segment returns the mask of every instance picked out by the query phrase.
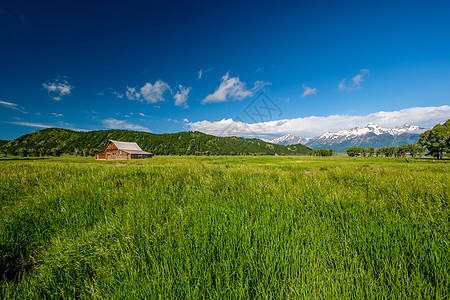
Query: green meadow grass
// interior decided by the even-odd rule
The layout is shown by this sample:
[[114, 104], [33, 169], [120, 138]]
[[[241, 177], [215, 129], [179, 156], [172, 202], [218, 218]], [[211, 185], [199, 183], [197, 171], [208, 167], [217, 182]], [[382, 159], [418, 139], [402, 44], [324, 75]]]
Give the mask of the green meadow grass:
[[250, 298], [267, 299], [408, 298], [449, 299], [450, 227], [449, 201], [450, 163], [407, 162], [403, 159], [381, 158], [239, 157], [156, 157], [151, 159], [114, 162], [96, 161], [90, 158], [50, 158], [35, 160], [0, 160], [0, 298], [51, 298], [246, 299]]

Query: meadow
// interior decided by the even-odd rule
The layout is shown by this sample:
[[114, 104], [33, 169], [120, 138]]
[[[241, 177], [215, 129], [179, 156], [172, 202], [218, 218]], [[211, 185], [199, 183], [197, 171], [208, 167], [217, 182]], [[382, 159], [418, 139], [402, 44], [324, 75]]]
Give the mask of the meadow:
[[350, 299], [448, 299], [450, 295], [450, 224], [449, 203], [450, 163], [414, 162], [396, 158], [301, 157], [245, 156], [210, 157], [166, 156], [149, 159], [117, 162], [96, 161], [91, 158], [6, 159], [0, 161], [0, 298], [137, 298], [160, 299]]

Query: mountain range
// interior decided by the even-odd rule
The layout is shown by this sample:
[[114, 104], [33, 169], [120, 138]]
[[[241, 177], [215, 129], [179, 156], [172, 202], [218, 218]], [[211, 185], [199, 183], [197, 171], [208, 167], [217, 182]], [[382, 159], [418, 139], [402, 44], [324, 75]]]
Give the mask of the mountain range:
[[418, 126], [414, 126], [409, 124], [405, 124], [400, 127], [396, 127], [392, 129], [386, 128], [376, 124], [371, 123], [362, 128], [357, 127], [332, 133], [328, 132], [313, 138], [304, 138], [290, 134], [271, 140], [262, 139], [265, 141], [280, 145], [303, 144], [313, 149], [327, 148], [331, 148], [337, 151], [346, 151], [346, 149], [353, 146], [364, 147], [372, 147], [376, 148], [398, 146], [405, 144], [417, 143], [421, 133], [426, 130]]

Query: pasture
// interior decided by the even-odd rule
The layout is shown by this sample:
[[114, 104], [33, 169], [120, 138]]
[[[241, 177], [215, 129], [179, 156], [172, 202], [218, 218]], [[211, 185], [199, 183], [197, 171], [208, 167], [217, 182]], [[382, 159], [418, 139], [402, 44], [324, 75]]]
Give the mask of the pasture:
[[168, 156], [142, 160], [107, 162], [86, 158], [0, 159], [0, 298], [79, 298], [220, 299], [261, 299], [418, 298], [441, 299], [450, 297], [450, 216], [449, 212], [450, 180], [450, 163], [412, 162], [394, 158], [303, 157], [245, 156], [207, 157]]

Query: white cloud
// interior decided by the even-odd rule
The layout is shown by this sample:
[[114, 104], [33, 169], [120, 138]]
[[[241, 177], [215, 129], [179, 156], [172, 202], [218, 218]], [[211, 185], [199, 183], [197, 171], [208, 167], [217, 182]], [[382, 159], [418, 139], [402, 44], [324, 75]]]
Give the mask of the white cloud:
[[120, 99], [121, 99], [125, 96], [124, 95], [115, 91], [111, 88], [106, 88], [106, 89], [98, 91], [97, 94], [99, 96], [105, 96], [105, 94], [110, 94], [115, 96]]
[[112, 118], [109, 118], [101, 121], [104, 127], [111, 129], [125, 129], [130, 130], [141, 131], [152, 132], [147, 128], [140, 125], [134, 124], [129, 123], [125, 121]]
[[56, 123], [59, 125], [57, 126], [51, 126], [53, 127], [57, 127], [64, 128], [76, 131], [90, 131], [86, 129], [81, 129], [76, 127], [75, 125], [71, 123], [68, 123], [60, 121]]
[[345, 91], [347, 87], [346, 88], [345, 83], [346, 79], [345, 78], [340, 82], [338, 87], [339, 91]]
[[5, 108], [13, 109], [19, 111], [23, 113], [26, 113], [23, 108], [14, 103], [0, 100], [0, 106], [7, 107]]
[[8, 122], [11, 124], [22, 126], [32, 127], [37, 128], [50, 128], [55, 127], [64, 128], [76, 131], [87, 131], [89, 130], [76, 128], [73, 124], [69, 123], [61, 122], [62, 121], [57, 122], [57, 126], [56, 124], [52, 124], [36, 123], [24, 121], [16, 121], [14, 122]]
[[64, 114], [52, 113], [53, 116], [58, 117], [62, 117], [63, 115]]
[[114, 92], [111, 93], [117, 97], [117, 98], [121, 99], [125, 96], [123, 94], [119, 93], [114, 91]]
[[230, 77], [228, 71], [221, 79], [221, 83], [214, 93], [207, 96], [202, 102], [205, 103], [216, 103], [225, 102], [230, 100], [233, 101], [242, 100], [249, 97], [252, 97], [256, 91], [271, 83], [260, 81], [256, 81], [253, 89], [247, 89], [245, 82], [240, 81], [239, 77]]
[[263, 69], [261, 67], [257, 67], [255, 71], [254, 70], [254, 74], [255, 74], [262, 71]]
[[262, 89], [266, 86], [271, 85], [272, 83], [259, 80], [260, 81], [255, 81], [254, 85], [254, 89], [253, 87], [252, 92], [254, 93], [260, 90], [261, 89]]
[[169, 118], [166, 120], [169, 122], [178, 123], [176, 124], [182, 123], [178, 120]]
[[27, 20], [27, 19], [24, 14], [20, 13], [17, 14], [19, 19], [22, 23], [27, 29], [31, 29], [31, 28]]
[[302, 84], [302, 86], [304, 90], [302, 95], [301, 98], [303, 98], [309, 95], [313, 95], [317, 94], [318, 90], [319, 89], [309, 87], [304, 84]]
[[166, 83], [160, 80], [157, 80], [153, 85], [150, 83], [146, 83], [140, 90], [141, 95], [143, 99], [150, 103], [155, 103], [165, 101], [164, 97], [163, 99], [163, 94], [168, 90], [170, 90], [170, 86]]
[[10, 124], [13, 124], [23, 126], [39, 128], [45, 128], [56, 127], [48, 124], [36, 123], [22, 121], [18, 121], [16, 122], [10, 122]]
[[429, 128], [448, 119], [450, 115], [450, 105], [444, 105], [436, 107], [414, 107], [390, 112], [381, 111], [366, 115], [343, 115], [315, 116], [256, 123], [250, 124], [242, 122], [238, 122], [231, 119], [224, 119], [220, 121], [206, 121], [192, 122], [187, 124], [190, 130], [203, 132], [208, 134], [217, 135], [224, 135], [228, 128], [232, 127], [240, 136], [249, 137], [259, 136], [260, 137], [278, 137], [289, 133], [304, 137], [312, 137], [320, 135], [326, 132], [333, 132], [358, 126], [363, 127], [369, 123], [374, 123], [389, 128], [393, 128], [407, 123], [420, 126], [425, 128]]
[[61, 79], [56, 79], [51, 82], [43, 83], [42, 85], [48, 92], [51, 97], [56, 101], [61, 101], [63, 96], [70, 95], [74, 87], [68, 83], [69, 82], [65, 79], [59, 80]]
[[204, 75], [209, 72], [213, 70], [213, 68], [208, 68], [204, 70], [200, 69], [198, 72], [197, 80], [198, 80], [202, 79], [203, 75]]
[[186, 102], [187, 101], [189, 96], [189, 92], [191, 91], [191, 87], [185, 87], [180, 84], [179, 87], [179, 89], [175, 95], [174, 94], [175, 104], [176, 106], [180, 106], [184, 108], [188, 108], [188, 106]]
[[165, 101], [164, 96], [163, 96], [166, 91], [170, 91], [170, 86], [163, 81], [159, 80], [153, 84], [147, 83], [139, 89], [139, 93], [135, 88], [131, 87], [127, 87], [126, 96], [129, 100], [137, 100], [146, 101], [149, 103], [154, 103], [161, 102]]
[[361, 88], [361, 84], [370, 73], [371, 72], [367, 69], [361, 69], [357, 75], [355, 75], [347, 84], [347, 79], [345, 78], [340, 82], [338, 87], [339, 91], [345, 91], [349, 92], [360, 89]]
[[136, 90], [136, 88], [131, 87], [127, 87], [127, 91], [125, 92], [126, 96], [129, 100], [139, 100], [141, 96]]

